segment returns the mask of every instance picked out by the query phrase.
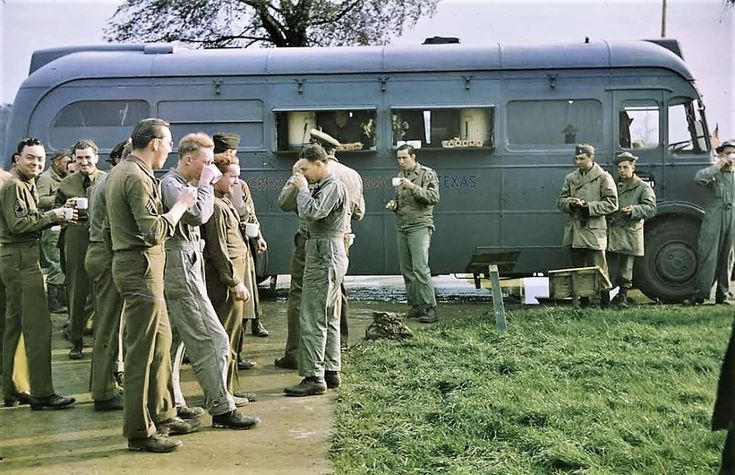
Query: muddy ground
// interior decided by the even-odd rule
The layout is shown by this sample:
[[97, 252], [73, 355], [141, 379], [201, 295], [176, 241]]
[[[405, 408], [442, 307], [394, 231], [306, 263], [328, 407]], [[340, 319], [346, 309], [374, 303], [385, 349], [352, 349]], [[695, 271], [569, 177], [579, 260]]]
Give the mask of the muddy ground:
[[[288, 277], [280, 278], [275, 290], [263, 290], [264, 323], [272, 335], [266, 338], [246, 337], [247, 356], [257, 361], [257, 368], [239, 372], [242, 388], [258, 393], [259, 400], [243, 408], [243, 413], [259, 415], [262, 425], [251, 431], [212, 430], [210, 416], [202, 417], [203, 428], [199, 432], [181, 437], [184, 445], [172, 454], [150, 454], [129, 452], [121, 432], [121, 412], [94, 412], [88, 389], [91, 348], [85, 348], [85, 359], [78, 361], [67, 360], [68, 344], [60, 335], [65, 315], [53, 315], [53, 375], [57, 392], [76, 397], [78, 402], [74, 410], [30, 412], [28, 406], [0, 409], [0, 472], [12, 474], [38, 474], [185, 473], [317, 474], [330, 472], [328, 454], [333, 408], [337, 397], [333, 391], [322, 397], [287, 398], [282, 395], [283, 387], [299, 382], [297, 372], [277, 369], [272, 363], [283, 351], [286, 333], [286, 300]], [[348, 283], [350, 298], [350, 345], [361, 340], [374, 310], [405, 311], [403, 286], [400, 277], [350, 277]], [[491, 311], [489, 290], [473, 290], [469, 281], [443, 277], [436, 279], [440, 314], [450, 314], [453, 305], [470, 302], [479, 304], [478, 311]], [[188, 364], [182, 372], [183, 389], [189, 405], [201, 404], [202, 396]], [[412, 321], [410, 325], [417, 327], [421, 325]]]

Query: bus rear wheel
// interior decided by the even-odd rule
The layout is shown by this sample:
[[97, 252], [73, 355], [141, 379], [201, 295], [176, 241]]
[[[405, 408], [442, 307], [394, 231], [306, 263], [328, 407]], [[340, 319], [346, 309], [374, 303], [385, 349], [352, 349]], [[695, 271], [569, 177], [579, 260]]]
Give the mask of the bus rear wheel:
[[697, 243], [700, 223], [693, 218], [679, 217], [668, 217], [646, 225], [645, 234], [645, 256], [636, 260], [634, 271], [635, 285], [649, 298], [664, 303], [679, 303], [690, 296], [694, 288], [698, 264], [697, 253]]

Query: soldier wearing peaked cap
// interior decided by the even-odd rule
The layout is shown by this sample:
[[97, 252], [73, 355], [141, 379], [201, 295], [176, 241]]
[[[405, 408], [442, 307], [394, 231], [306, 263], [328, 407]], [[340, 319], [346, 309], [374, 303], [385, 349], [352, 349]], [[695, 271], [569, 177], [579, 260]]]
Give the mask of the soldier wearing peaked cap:
[[607, 246], [607, 228], [606, 215], [618, 210], [618, 199], [616, 187], [612, 176], [595, 163], [595, 148], [588, 144], [580, 144], [575, 147], [575, 160], [576, 170], [566, 176], [557, 202], [558, 208], [569, 216], [564, 228], [563, 245], [570, 248], [573, 267], [598, 266], [607, 278], [608, 269], [605, 253]]
[[617, 155], [613, 162], [617, 165], [618, 173], [617, 189], [619, 210], [607, 215], [608, 237], [608, 258], [611, 270], [611, 280], [613, 287], [619, 287], [619, 293], [612, 302], [614, 306], [628, 307], [627, 292], [632, 286], [633, 265], [635, 256], [642, 256], [644, 252], [644, 221], [654, 216], [656, 212], [656, 198], [652, 188], [635, 174], [635, 164], [638, 158], [628, 152], [624, 152]]
[[709, 298], [712, 286], [716, 283], [715, 301], [719, 304], [727, 304], [730, 298], [729, 285], [733, 263], [732, 254], [735, 229], [735, 141], [727, 140], [715, 149], [718, 155], [714, 164], [698, 171], [695, 176], [694, 181], [708, 190], [708, 201], [705, 206], [705, 214], [700, 227], [698, 252], [699, 268], [695, 293], [692, 298], [693, 303], [702, 303]]

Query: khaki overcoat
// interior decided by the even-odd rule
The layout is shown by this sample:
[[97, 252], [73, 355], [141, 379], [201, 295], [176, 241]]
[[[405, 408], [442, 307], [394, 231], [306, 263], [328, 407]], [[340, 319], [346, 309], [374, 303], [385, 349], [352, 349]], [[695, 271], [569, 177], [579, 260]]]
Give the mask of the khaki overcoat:
[[[598, 164], [594, 163], [591, 169], [583, 174], [580, 170], [576, 170], [566, 176], [558, 200], [558, 208], [570, 216], [564, 228], [563, 245], [567, 247], [600, 250], [605, 250], [607, 246], [607, 224], [605, 216], [618, 209], [618, 199], [615, 183], [611, 175], [601, 168]], [[570, 208], [570, 198], [580, 198], [588, 204], [585, 208]]]
[[[608, 215], [608, 251], [636, 256], [644, 256], [644, 220], [649, 219], [656, 214], [656, 199], [653, 189], [636, 175], [626, 182], [620, 181], [617, 184], [619, 210]], [[633, 213], [629, 216], [620, 210], [630, 205]]]

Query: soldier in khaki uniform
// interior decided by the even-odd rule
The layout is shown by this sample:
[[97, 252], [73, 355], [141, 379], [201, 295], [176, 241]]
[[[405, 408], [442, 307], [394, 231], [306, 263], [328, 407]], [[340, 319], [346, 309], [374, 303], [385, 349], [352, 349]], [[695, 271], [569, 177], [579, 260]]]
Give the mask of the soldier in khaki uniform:
[[[117, 380], [123, 369], [119, 360], [120, 350], [120, 331], [123, 300], [114, 284], [112, 274], [112, 262], [113, 258], [111, 237], [105, 197], [106, 182], [109, 175], [104, 173], [96, 182], [89, 197], [89, 243], [85, 259], [85, 269], [91, 281], [95, 303], [94, 307], [95, 323], [91, 376], [91, 392], [95, 411], [123, 410], [122, 388]], [[113, 167], [121, 160], [128, 140], [117, 145], [110, 153], [110, 162]]]
[[5, 285], [6, 295], [5, 333], [3, 343], [3, 395], [6, 402], [15, 399], [13, 378], [14, 370], [14, 356], [22, 332], [24, 340], [29, 368], [31, 395], [31, 409], [65, 409], [73, 406], [75, 399], [55, 394], [52, 381], [51, 362], [51, 323], [40, 266], [39, 244], [40, 230], [65, 221], [64, 210], [55, 209], [42, 213], [37, 209], [38, 197], [35, 179], [43, 171], [45, 160], [45, 149], [38, 139], [28, 138], [19, 143], [11, 176], [0, 189], [0, 201], [2, 208], [0, 215], [0, 277]]
[[[249, 186], [245, 180], [238, 179], [238, 185], [233, 189], [230, 199], [237, 210], [240, 217], [240, 223], [243, 237], [248, 245], [247, 268], [245, 282], [252, 298], [244, 303], [242, 334], [238, 343], [238, 369], [250, 369], [256, 365], [255, 361], [247, 360], [242, 357], [242, 353], [247, 320], [251, 321], [251, 334], [258, 337], [268, 337], [269, 333], [262, 323], [255, 260], [255, 254], [265, 252], [267, 248], [267, 243], [259, 229], [257, 237], [251, 238], [246, 235], [245, 230], [246, 224], [257, 224], [259, 228], [259, 223], [257, 218], [255, 206]], [[237, 158], [237, 150], [240, 140], [240, 136], [235, 134], [218, 133], [213, 135], [213, 140], [215, 145], [214, 154], [227, 153]]]
[[123, 317], [126, 326], [125, 343], [127, 350], [125, 362], [124, 418], [123, 434], [128, 440], [128, 449], [155, 452], [170, 452], [182, 444], [179, 440], [170, 439], [163, 434], [183, 434], [198, 428], [198, 421], [183, 421], [177, 417], [172, 398], [170, 349], [171, 345], [171, 330], [164, 295], [165, 241], [173, 235], [176, 225], [187, 209], [195, 204], [195, 196], [189, 189], [184, 189], [175, 204], [164, 215], [159, 186], [152, 170], [162, 167], [173, 146], [168, 123], [160, 119], [144, 119], [136, 125], [131, 135], [132, 153], [110, 172], [105, 187], [105, 195], [113, 252], [112, 273], [114, 282], [124, 300]]
[[[575, 160], [576, 170], [566, 176], [557, 202], [558, 208], [569, 216], [564, 229], [563, 246], [570, 248], [572, 265], [578, 267], [599, 266], [608, 281], [608, 268], [605, 253], [607, 246], [607, 225], [606, 216], [618, 209], [617, 191], [613, 177], [594, 162], [595, 150], [591, 145], [582, 144], [575, 147]], [[607, 287], [599, 290], [607, 295]], [[589, 303], [586, 297], [583, 303]]]
[[638, 158], [628, 152], [624, 152], [616, 156], [614, 161], [618, 169], [618, 176], [617, 189], [619, 210], [607, 215], [608, 237], [607, 255], [612, 270], [611, 281], [613, 287], [619, 287], [619, 292], [611, 303], [615, 306], [624, 308], [628, 306], [627, 292], [632, 286], [634, 257], [644, 255], [644, 220], [651, 218], [656, 214], [656, 199], [653, 189], [635, 174], [635, 163]]
[[694, 303], [702, 303], [709, 298], [713, 284], [716, 284], [715, 299], [716, 304], [731, 304], [729, 288], [733, 265], [733, 241], [735, 234], [735, 140], [727, 140], [716, 148], [717, 158], [714, 164], [697, 172], [694, 179], [696, 183], [707, 188], [709, 192], [709, 199], [705, 207], [705, 214], [700, 227], [698, 253], [699, 267], [697, 278], [696, 290], [692, 298]]
[[[6, 392], [9, 393], [14, 393], [14, 397], [4, 401], [6, 407], [12, 407], [21, 404], [30, 404], [30, 385], [27, 359], [25, 355], [25, 347], [21, 333], [19, 340], [18, 346], [15, 352], [15, 356], [14, 373], [12, 377], [13, 387]], [[2, 353], [5, 323], [6, 303], [6, 290], [4, 284], [0, 278], [0, 374], [2, 374]], [[0, 189], [5, 181], [13, 176], [10, 172], [0, 169]], [[13, 163], [17, 154], [13, 154]], [[0, 255], [2, 252], [0, 242]]]
[[410, 309], [407, 315], [410, 318], [418, 318], [421, 323], [431, 323], [436, 321], [436, 302], [429, 264], [429, 247], [434, 228], [433, 217], [433, 208], [439, 201], [438, 177], [432, 169], [417, 163], [414, 147], [403, 144], [397, 150], [397, 158], [400, 170], [399, 177], [400, 183], [396, 188], [395, 198], [386, 204], [386, 209], [395, 213], [397, 230], [400, 265], [406, 288], [407, 299]]
[[[299, 384], [284, 389], [286, 396], [307, 396], [323, 394], [327, 388], [336, 388], [341, 382], [340, 374], [341, 368], [339, 316], [341, 302], [339, 289], [348, 267], [348, 261], [344, 245], [344, 227], [350, 205], [345, 185], [331, 175], [326, 154], [323, 148], [316, 144], [309, 144], [302, 149], [297, 166], [300, 173], [293, 175], [290, 179], [299, 190], [297, 198], [298, 215], [307, 222], [306, 237], [306, 250], [299, 324], [300, 330], [299, 359], [299, 369], [304, 378]], [[315, 185], [310, 191], [309, 184]]]
[[[41, 242], [43, 254], [48, 266], [46, 282], [50, 311], [54, 313], [63, 313], [67, 311], [66, 300], [65, 276], [61, 267], [58, 244], [60, 229], [55, 226], [43, 230], [41, 236]], [[66, 177], [68, 164], [71, 160], [72, 153], [68, 150], [61, 150], [51, 157], [50, 166], [37, 178], [37, 185], [39, 197], [39, 210], [45, 212], [55, 207], [56, 197], [56, 191], [62, 179]]]
[[[69, 353], [69, 359], [76, 360], [83, 358], [83, 331], [93, 311], [93, 300], [91, 280], [85, 269], [84, 263], [89, 242], [88, 201], [93, 186], [100, 177], [107, 174], [97, 168], [98, 156], [98, 146], [90, 139], [81, 139], [71, 149], [79, 171], [63, 179], [59, 184], [56, 194], [56, 205], [61, 206], [78, 208], [78, 221], [64, 227], [61, 233], [60, 240], [63, 246], [68, 296], [70, 324], [68, 328], [68, 334], [72, 347]], [[81, 206], [77, 205], [83, 201], [87, 201]]]
[[223, 175], [214, 186], [215, 196], [213, 215], [202, 227], [205, 243], [205, 267], [207, 291], [212, 304], [229, 338], [230, 356], [228, 362], [229, 366], [227, 374], [228, 381], [227, 388], [230, 394], [252, 400], [253, 395], [240, 392], [237, 371], [237, 359], [238, 341], [241, 336], [243, 316], [243, 304], [252, 297], [245, 283], [248, 269], [247, 257], [249, 249], [240, 231], [240, 221], [238, 213], [231, 199], [233, 191], [238, 185], [238, 178], [240, 171], [238, 158], [231, 154], [221, 153], [215, 155], [214, 162]]

